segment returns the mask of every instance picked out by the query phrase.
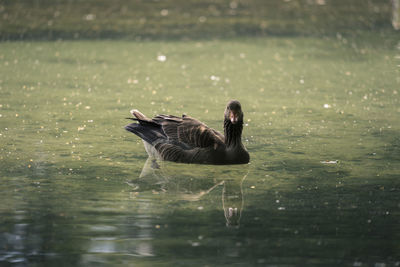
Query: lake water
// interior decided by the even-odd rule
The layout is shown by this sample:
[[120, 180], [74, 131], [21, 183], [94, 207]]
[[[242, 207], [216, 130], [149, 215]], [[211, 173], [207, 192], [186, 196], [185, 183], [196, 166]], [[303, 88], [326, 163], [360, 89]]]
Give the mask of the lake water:
[[[272, 37], [192, 41], [110, 41], [0, 42], [0, 265], [9, 266], [189, 266], [261, 265], [265, 266], [400, 266], [400, 43], [396, 34], [379, 35], [365, 34], [352, 40], [339, 34], [331, 37]], [[148, 161], [142, 142], [124, 129], [130, 109], [135, 108], [150, 116], [162, 113], [180, 115], [184, 113], [199, 119], [217, 130], [222, 130], [223, 111], [229, 99], [241, 100], [245, 118], [243, 141], [251, 156], [251, 164], [238, 166], [204, 166]]]

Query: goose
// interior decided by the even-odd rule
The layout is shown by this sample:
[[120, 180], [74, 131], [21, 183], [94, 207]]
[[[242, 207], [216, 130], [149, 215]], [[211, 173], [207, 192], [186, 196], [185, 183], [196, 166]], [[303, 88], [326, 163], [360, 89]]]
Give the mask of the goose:
[[235, 164], [247, 164], [250, 159], [249, 154], [242, 143], [241, 138], [243, 127], [243, 113], [239, 101], [235, 100], [230, 100], [227, 105], [224, 114], [224, 135], [196, 119], [185, 115], [181, 117], [170, 115], [158, 115], [151, 119], [147, 117], [139, 111], [135, 109], [130, 111], [134, 118], [127, 118], [137, 122], [124, 126], [126, 130], [133, 133], [142, 139], [146, 150], [149, 156], [163, 160], [181, 163], [208, 164], [222, 165]]

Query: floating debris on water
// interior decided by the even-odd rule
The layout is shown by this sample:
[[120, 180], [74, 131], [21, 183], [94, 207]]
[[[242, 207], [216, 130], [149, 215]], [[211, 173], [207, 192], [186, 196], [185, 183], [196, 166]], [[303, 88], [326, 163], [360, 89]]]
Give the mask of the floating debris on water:
[[220, 77], [213, 75], [211, 75], [210, 78], [212, 81], [219, 81], [220, 79]]
[[87, 14], [82, 18], [87, 21], [92, 21], [96, 19], [96, 15], [94, 14]]
[[200, 242], [193, 242], [190, 244], [194, 247], [196, 247], [200, 246]]
[[167, 16], [169, 14], [169, 10], [167, 9], [162, 9], [160, 12], [161, 16]]
[[324, 161], [320, 161], [320, 163], [325, 164], [337, 164], [340, 162], [337, 160], [326, 160]]
[[161, 62], [165, 62], [167, 58], [166, 57], [165, 55], [158, 55], [157, 58], [158, 61]]
[[202, 23], [206, 22], [207, 18], [204, 16], [200, 16], [198, 19], [199, 22]]

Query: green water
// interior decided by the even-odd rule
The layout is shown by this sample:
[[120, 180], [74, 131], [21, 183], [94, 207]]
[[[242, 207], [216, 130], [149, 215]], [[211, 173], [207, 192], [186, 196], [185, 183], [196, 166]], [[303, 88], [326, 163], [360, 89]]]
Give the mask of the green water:
[[[101, 266], [109, 265], [132, 266], [218, 266], [235, 264], [241, 266], [400, 266], [400, 136], [400, 49], [397, 35], [393, 33], [380, 37], [365, 34], [356, 39], [347, 39], [339, 34], [328, 38], [256, 38], [207, 41], [132, 42], [122, 41], [0, 42], [0, 266]], [[160, 113], [179, 115], [185, 113], [202, 120], [211, 127], [221, 130], [225, 103], [231, 99], [240, 99], [245, 115], [243, 141], [251, 156], [251, 164], [243, 166], [201, 166], [158, 162], [146, 162], [147, 156], [140, 139], [123, 130], [130, 109], [135, 108], [150, 116]]]

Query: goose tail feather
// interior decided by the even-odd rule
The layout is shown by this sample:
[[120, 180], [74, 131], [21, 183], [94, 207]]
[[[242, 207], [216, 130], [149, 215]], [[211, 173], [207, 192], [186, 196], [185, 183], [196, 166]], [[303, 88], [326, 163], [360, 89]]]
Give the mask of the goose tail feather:
[[151, 121], [151, 120], [138, 110], [136, 109], [132, 109], [130, 112], [133, 116], [139, 120], [146, 121]]
[[140, 122], [138, 123], [132, 123], [126, 126], [125, 127], [126, 130], [135, 134], [148, 143], [152, 145], [155, 143], [160, 141], [160, 139], [166, 140], [167, 138], [162, 129], [161, 126], [153, 122], [150, 122], [138, 120]]

